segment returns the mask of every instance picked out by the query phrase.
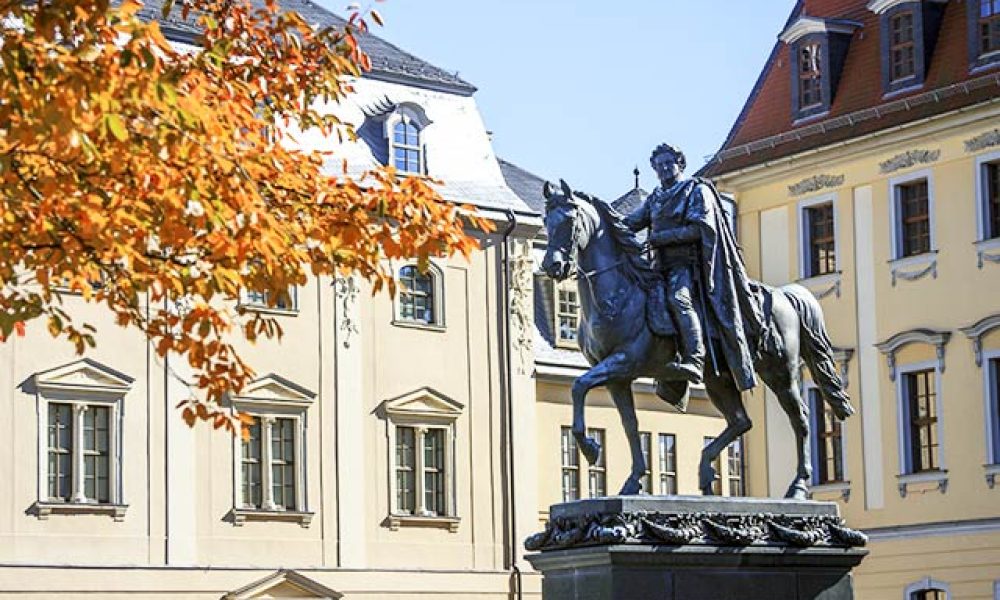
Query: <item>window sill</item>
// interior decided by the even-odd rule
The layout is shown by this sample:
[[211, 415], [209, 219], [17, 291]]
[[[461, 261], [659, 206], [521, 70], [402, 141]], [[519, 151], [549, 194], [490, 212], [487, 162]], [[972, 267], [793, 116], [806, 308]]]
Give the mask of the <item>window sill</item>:
[[916, 80], [916, 75], [912, 75], [905, 78], [890, 83], [890, 89], [894, 86], [901, 86], [896, 89], [891, 89], [881, 97], [884, 100], [890, 100], [900, 96], [912, 93], [923, 89], [925, 84], [923, 81], [915, 82], [909, 80]]
[[270, 510], [239, 508], [231, 509], [230, 518], [234, 526], [243, 526], [246, 521], [254, 521], [289, 522], [297, 522], [302, 528], [308, 528], [314, 516], [314, 512], [277, 510]]
[[423, 527], [446, 528], [452, 533], [457, 533], [461, 520], [459, 517], [447, 516], [441, 516], [399, 515], [389, 515], [386, 522], [390, 530], [397, 531], [402, 527]]
[[39, 501], [34, 503], [29, 510], [40, 520], [47, 520], [51, 514], [85, 514], [108, 515], [116, 522], [123, 522], [128, 505], [69, 502], [47, 502]]
[[795, 127], [809, 123], [830, 115], [830, 109], [821, 105], [815, 105], [804, 109], [800, 109], [798, 113], [807, 113], [812, 110], [822, 109], [818, 112], [811, 114], [807, 114], [800, 116], [793, 121], [792, 126]]
[[446, 331], [446, 328], [442, 325], [426, 323], [418, 321], [412, 321], [396, 319], [391, 322], [395, 326], [401, 327], [441, 333]]
[[296, 316], [300, 313], [298, 309], [286, 309], [274, 307], [241, 304], [238, 308], [248, 312], [252, 312], [262, 314], [280, 316]]
[[839, 270], [825, 274], [801, 279], [796, 282], [808, 289], [816, 298], [821, 300], [831, 295], [835, 294], [838, 299], [841, 295], [841, 286], [842, 274]]
[[948, 483], [948, 474], [947, 470], [936, 470], [923, 472], [897, 475], [898, 487], [900, 496], [905, 498], [910, 492], [926, 493], [935, 489], [941, 492], [942, 494], [946, 492]]
[[916, 255], [898, 258], [889, 261], [890, 270], [892, 277], [892, 285], [896, 286], [898, 280], [914, 281], [930, 275], [935, 279], [937, 278], [937, 260], [938, 250], [932, 250], [932, 251]]
[[830, 500], [835, 499], [839, 496], [844, 502], [848, 502], [850, 497], [851, 489], [851, 481], [839, 481], [813, 485], [809, 487], [812, 498], [819, 500]]
[[996, 50], [985, 54], [978, 56], [974, 62], [972, 67], [969, 72], [971, 76], [983, 72], [997, 68], [1000, 64], [1000, 50]]
[[990, 489], [994, 489], [997, 484], [997, 480], [1000, 479], [1000, 464], [988, 464], [984, 465], [985, 477], [987, 484]]
[[983, 269], [985, 262], [988, 262], [1000, 264], [1000, 238], [993, 238], [975, 242], [975, 246], [977, 254], [978, 269]]

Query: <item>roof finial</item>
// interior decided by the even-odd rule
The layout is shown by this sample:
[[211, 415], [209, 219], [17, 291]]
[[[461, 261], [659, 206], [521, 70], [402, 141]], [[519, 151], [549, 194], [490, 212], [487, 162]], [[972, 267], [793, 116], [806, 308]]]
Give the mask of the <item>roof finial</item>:
[[635, 189], [639, 189], [639, 180], [640, 172], [637, 166], [636, 165], [633, 171], [633, 174], [635, 178]]

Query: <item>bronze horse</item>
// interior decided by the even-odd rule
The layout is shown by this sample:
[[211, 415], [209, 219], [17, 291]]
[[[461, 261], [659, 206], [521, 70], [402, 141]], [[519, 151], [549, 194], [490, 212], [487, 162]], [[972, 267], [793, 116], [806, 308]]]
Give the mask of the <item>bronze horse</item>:
[[[548, 243], [542, 269], [558, 282], [576, 272], [581, 309], [578, 344], [592, 367], [573, 382], [573, 434], [588, 463], [594, 464], [600, 454], [600, 445], [586, 434], [584, 406], [587, 393], [596, 386], [606, 385], [618, 410], [630, 447], [633, 468], [618, 494], [625, 495], [640, 493], [645, 466], [630, 383], [641, 376], [656, 379], [658, 396], [675, 405], [687, 392], [687, 383], [671, 379], [664, 365], [675, 359], [677, 343], [674, 337], [654, 334], [646, 320], [648, 286], [661, 285], [644, 255], [644, 246], [622, 222], [622, 216], [607, 203], [572, 190], [563, 180], [559, 191], [546, 182], [543, 192], [547, 201], [545, 219]], [[800, 359], [806, 363], [823, 397], [841, 420], [854, 412], [832, 358], [832, 348], [826, 332], [821, 307], [809, 291], [795, 283], [776, 288], [758, 284], [771, 329], [781, 340], [773, 349], [762, 351], [753, 366], [765, 384], [773, 391], [790, 420], [796, 439], [798, 469], [785, 497], [805, 500], [811, 475], [808, 408], [800, 393]], [[728, 368], [720, 363], [716, 372], [706, 368], [705, 385], [710, 400], [728, 422], [723, 432], [703, 449], [699, 468], [699, 488], [709, 496], [716, 474], [711, 462], [731, 443], [750, 429], [752, 425]]]

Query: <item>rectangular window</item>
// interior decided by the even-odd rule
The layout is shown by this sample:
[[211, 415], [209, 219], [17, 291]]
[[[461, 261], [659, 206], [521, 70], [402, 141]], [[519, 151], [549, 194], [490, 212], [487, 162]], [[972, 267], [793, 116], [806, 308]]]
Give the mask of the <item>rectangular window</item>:
[[993, 454], [992, 459], [992, 464], [1000, 464], [1000, 358], [992, 358], [988, 364], [989, 388], [989, 398], [991, 411], [992, 449]]
[[277, 310], [294, 311], [298, 310], [297, 303], [297, 286], [292, 286], [287, 293], [280, 295], [276, 300], [274, 306], [270, 306], [270, 294], [266, 292], [245, 290], [243, 296], [241, 304], [248, 307], [255, 308], [268, 308]]
[[1000, 50], [1000, 0], [980, 0], [980, 6], [978, 26], [979, 34], [979, 50], [981, 56], [989, 54]]
[[579, 454], [577, 444], [570, 427], [561, 427], [561, 458], [562, 480], [562, 497], [564, 502], [576, 500], [580, 498], [579, 485]]
[[72, 496], [73, 430], [73, 408], [71, 404], [50, 403], [48, 405], [48, 495], [50, 500], [70, 501]]
[[834, 415], [833, 411], [824, 402], [818, 389], [811, 387], [808, 391], [810, 410], [813, 456], [813, 484], [825, 484], [844, 481], [842, 424]]
[[607, 496], [606, 479], [606, 456], [607, 452], [605, 431], [602, 429], [588, 429], [588, 435], [602, 447], [597, 460], [589, 469], [589, 492], [591, 498]]
[[[712, 484], [712, 491], [714, 495], [721, 495], [722, 493], [721, 483], [722, 471], [722, 463], [721, 458], [725, 451], [722, 451], [713, 462], [712, 465], [715, 471], [715, 478]], [[703, 438], [703, 447], [706, 447], [714, 441], [714, 437], [707, 436]]]
[[109, 421], [110, 410], [106, 407], [98, 406], [90, 406], [83, 412], [83, 428], [84, 494], [87, 499], [96, 501], [100, 503], [106, 503], [110, 501], [109, 471], [110, 467]]
[[425, 510], [431, 515], [447, 515], [447, 508], [445, 502], [445, 431], [441, 429], [429, 429], [424, 432], [423, 439], [424, 462], [423, 469], [424, 498]]
[[640, 432], [640, 443], [645, 467], [645, 471], [641, 481], [642, 489], [641, 494], [652, 494], [652, 488], [651, 441], [651, 434], [648, 432]]
[[572, 344], [576, 342], [578, 334], [579, 320], [579, 303], [577, 290], [559, 287], [557, 290], [556, 325], [558, 342]]
[[678, 489], [677, 484], [677, 458], [676, 439], [673, 434], [659, 434], [658, 438], [659, 486], [659, 493], [662, 495], [672, 495], [677, 494]]
[[813, 277], [836, 272], [834, 207], [832, 202], [804, 208], [805, 228], [806, 277]]
[[1000, 238], [1000, 162], [984, 163], [982, 172], [983, 180], [983, 206], [985, 214], [984, 239]]
[[914, 17], [912, 12], [904, 12], [892, 17], [890, 21], [890, 42], [891, 80], [894, 82], [914, 76], [916, 72], [916, 46], [914, 36]]
[[908, 444], [911, 473], [936, 470], [939, 468], [937, 452], [938, 444], [935, 371], [931, 369], [906, 373], [903, 381], [908, 423]]
[[799, 54], [799, 110], [804, 109], [822, 104], [821, 77], [821, 45], [816, 43], [802, 45]]
[[901, 257], [913, 256], [929, 252], [931, 248], [930, 237], [930, 216], [929, 205], [928, 182], [925, 178], [896, 186], [896, 194], [898, 221], [897, 227], [900, 237], [899, 251]]
[[911, 593], [910, 600], [947, 600], [947, 594], [945, 591], [937, 589], [931, 589], [927, 590], [922, 590]]
[[288, 510], [295, 510], [296, 506], [295, 487], [295, 420], [288, 418], [276, 418], [272, 425], [271, 446], [272, 450], [271, 455], [272, 490], [273, 502], [276, 507]]
[[416, 461], [415, 442], [415, 428], [401, 426], [396, 428], [396, 490], [397, 494], [396, 503], [396, 513], [411, 514], [415, 511], [415, 465]]
[[741, 437], [735, 440], [729, 447], [728, 452], [728, 468], [729, 492], [731, 496], [746, 496], [745, 481], [745, 464], [744, 439]]
[[261, 463], [262, 451], [261, 446], [262, 442], [261, 419], [253, 416], [253, 422], [249, 428], [249, 438], [242, 442], [241, 474], [242, 486], [242, 503], [244, 507], [262, 508], [262, 467]]

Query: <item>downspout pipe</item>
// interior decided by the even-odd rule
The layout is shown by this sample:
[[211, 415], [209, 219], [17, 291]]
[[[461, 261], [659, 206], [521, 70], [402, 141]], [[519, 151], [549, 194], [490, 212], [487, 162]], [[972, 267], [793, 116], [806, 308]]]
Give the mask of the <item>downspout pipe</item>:
[[510, 238], [517, 225], [517, 217], [512, 209], [504, 209], [508, 222], [502, 237], [501, 256], [503, 283], [501, 296], [503, 304], [504, 352], [504, 384], [507, 413], [507, 429], [508, 495], [510, 520], [509, 537], [510, 562], [514, 585], [515, 598], [522, 600], [522, 574], [518, 564], [516, 494], [516, 486], [514, 452], [514, 409], [511, 326], [511, 263]]

